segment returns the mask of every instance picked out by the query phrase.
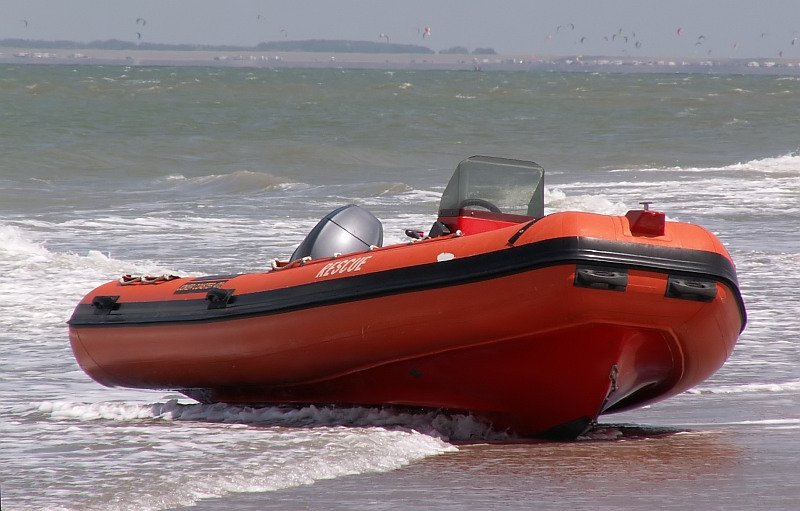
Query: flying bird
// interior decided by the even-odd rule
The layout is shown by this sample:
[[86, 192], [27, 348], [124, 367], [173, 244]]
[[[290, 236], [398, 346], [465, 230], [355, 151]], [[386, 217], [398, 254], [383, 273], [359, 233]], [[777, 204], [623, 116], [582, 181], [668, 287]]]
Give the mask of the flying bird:
[[424, 39], [431, 36], [431, 28], [428, 26], [427, 25], [424, 29], [422, 36], [423, 38]]
[[142, 35], [140, 32], [136, 32], [137, 36], [138, 41], [139, 40], [141, 39]]
[[26, 28], [27, 28], [29, 24], [28, 20], [26, 19], [21, 20], [22, 24], [23, 22]]
[[141, 24], [143, 26], [147, 25], [146, 24], [146, 20], [143, 18], [138, 18], [136, 19], [136, 23], [137, 25]]
[[379, 38], [383, 39], [385, 38], [387, 43], [389, 42], [389, 38], [388, 34], [382, 33], [381, 33], [379, 37]]

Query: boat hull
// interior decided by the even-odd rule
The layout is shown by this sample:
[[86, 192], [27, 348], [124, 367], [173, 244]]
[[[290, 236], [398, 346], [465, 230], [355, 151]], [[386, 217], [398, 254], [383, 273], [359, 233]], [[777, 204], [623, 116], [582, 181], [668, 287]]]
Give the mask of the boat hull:
[[[520, 226], [500, 232], [414, 244], [387, 259], [380, 251], [274, 272], [273, 276], [185, 280], [139, 287], [138, 294], [110, 283], [89, 294], [70, 321], [70, 340], [78, 362], [91, 377], [105, 385], [180, 391], [200, 401], [252, 404], [318, 404], [422, 407], [474, 414], [520, 435], [575, 437], [601, 414], [637, 407], [685, 391], [714, 373], [730, 355], [744, 322], [744, 309], [729, 266], [701, 276], [713, 289], [713, 296], [668, 296], [676, 274], [689, 275], [708, 260], [727, 261], [725, 255], [712, 251], [678, 250], [672, 246], [584, 237], [551, 238], [546, 225], [512, 240]], [[258, 308], [244, 298], [218, 310], [212, 301], [197, 313], [192, 289], [222, 289], [230, 285], [245, 297], [260, 293]], [[624, 275], [624, 288], [602, 280], [604, 267]], [[117, 296], [105, 312], [96, 302], [97, 296]], [[602, 278], [597, 282], [582, 282], [587, 266]], [[270, 292], [258, 291], [270, 277], [275, 281]], [[147, 311], [169, 309], [168, 301], [174, 312], [151, 315]], [[322, 281], [292, 287], [292, 274], [299, 282]], [[682, 252], [696, 256], [675, 262]]]

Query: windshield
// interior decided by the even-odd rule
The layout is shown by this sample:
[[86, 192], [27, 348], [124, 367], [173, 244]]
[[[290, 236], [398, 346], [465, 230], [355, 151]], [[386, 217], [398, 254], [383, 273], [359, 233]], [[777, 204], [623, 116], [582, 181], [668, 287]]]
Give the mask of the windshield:
[[521, 215], [538, 218], [544, 216], [544, 168], [533, 162], [484, 156], [473, 156], [461, 162], [456, 169], [443, 194], [440, 204], [440, 216], [457, 216], [460, 209], [478, 209], [509, 214]]

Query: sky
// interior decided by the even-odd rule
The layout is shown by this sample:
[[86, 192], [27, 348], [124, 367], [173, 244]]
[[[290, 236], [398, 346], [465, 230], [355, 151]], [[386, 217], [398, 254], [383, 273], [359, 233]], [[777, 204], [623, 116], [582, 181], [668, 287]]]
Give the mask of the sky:
[[158, 43], [254, 46], [263, 41], [318, 39], [342, 39], [424, 45], [437, 52], [459, 46], [469, 49], [490, 48], [503, 55], [536, 56], [614, 56], [676, 58], [800, 58], [800, 0], [785, 0], [392, 0], [0, 0], [0, 39], [12, 38], [83, 41], [112, 39]]

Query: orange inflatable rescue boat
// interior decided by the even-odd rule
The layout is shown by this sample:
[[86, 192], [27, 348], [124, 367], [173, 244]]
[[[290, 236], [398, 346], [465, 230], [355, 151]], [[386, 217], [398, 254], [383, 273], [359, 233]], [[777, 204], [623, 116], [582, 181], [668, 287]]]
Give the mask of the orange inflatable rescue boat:
[[415, 407], [473, 414], [522, 436], [573, 438], [589, 429], [599, 415], [639, 407], [685, 391], [713, 374], [730, 354], [747, 320], [733, 261], [719, 240], [702, 226], [665, 221], [665, 214], [645, 208], [617, 216], [572, 211], [544, 215], [543, 168], [531, 162], [476, 155], [460, 163], [442, 196], [438, 219], [429, 232], [409, 230], [409, 242], [383, 247], [381, 222], [354, 204], [335, 210], [320, 221], [289, 259], [262, 273], [194, 277], [124, 277], [96, 288], [80, 302], [68, 323], [71, 346], [81, 368], [103, 385], [178, 391], [203, 403], [357, 405]]

